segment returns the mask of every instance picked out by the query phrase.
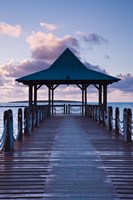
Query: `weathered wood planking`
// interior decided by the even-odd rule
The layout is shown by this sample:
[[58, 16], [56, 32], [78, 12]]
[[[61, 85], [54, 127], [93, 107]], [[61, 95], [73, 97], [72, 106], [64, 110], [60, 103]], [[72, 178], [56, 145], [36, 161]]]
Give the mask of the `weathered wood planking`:
[[77, 199], [75, 200], [83, 199], [100, 200], [98, 199], [107, 200], [123, 199], [124, 200], [133, 199], [133, 145], [123, 143], [120, 138], [116, 138], [102, 127], [85, 117], [81, 116], [72, 116], [67, 115], [65, 116], [57, 116], [48, 118], [43, 125], [29, 136], [25, 138], [23, 143], [17, 143], [14, 152], [7, 154], [0, 154], [0, 199], [41, 199], [56, 200]]

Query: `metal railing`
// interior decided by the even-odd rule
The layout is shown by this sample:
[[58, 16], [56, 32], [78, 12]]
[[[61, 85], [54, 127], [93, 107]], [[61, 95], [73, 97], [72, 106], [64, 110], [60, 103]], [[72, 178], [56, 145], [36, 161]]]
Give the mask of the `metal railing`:
[[13, 113], [11, 109], [5, 111], [4, 114], [4, 127], [2, 135], [1, 133], [0, 144], [0, 151], [1, 153], [4, 149], [5, 152], [9, 152], [14, 150], [14, 145], [15, 141], [21, 141], [23, 140], [23, 136], [30, 135], [30, 132], [34, 130], [34, 128], [39, 126], [50, 113], [50, 111], [49, 106], [36, 106], [32, 107], [24, 107], [24, 113], [20, 107], [18, 110], [18, 120], [17, 133], [14, 134], [13, 129]]

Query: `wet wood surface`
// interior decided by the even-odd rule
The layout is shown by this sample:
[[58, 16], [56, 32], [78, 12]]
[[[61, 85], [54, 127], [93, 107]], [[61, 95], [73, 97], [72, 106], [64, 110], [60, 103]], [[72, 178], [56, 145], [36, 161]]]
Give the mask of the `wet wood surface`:
[[23, 142], [16, 143], [15, 151], [11, 153], [6, 153], [0, 154], [0, 198], [5, 200], [10, 199], [29, 199], [64, 200], [69, 199], [82, 200], [86, 199], [95, 200], [116, 200], [120, 199], [124, 200], [133, 199], [133, 145], [122, 142], [122, 138], [116, 137], [110, 132], [101, 127], [95, 122], [83, 116], [61, 115], [63, 116], [55, 116], [47, 118], [44, 123], [27, 137], [25, 137]]

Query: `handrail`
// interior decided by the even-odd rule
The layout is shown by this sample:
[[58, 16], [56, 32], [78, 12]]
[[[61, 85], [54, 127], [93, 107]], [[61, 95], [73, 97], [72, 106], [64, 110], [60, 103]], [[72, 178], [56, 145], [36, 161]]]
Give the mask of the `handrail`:
[[127, 108], [129, 109], [125, 108], [123, 111], [123, 118], [121, 121], [119, 113], [119, 109], [118, 106], [115, 110], [115, 119], [113, 116], [113, 110], [111, 106], [109, 106], [107, 110], [108, 112], [105, 111], [102, 106], [94, 105], [87, 105], [86, 108], [86, 115], [90, 117], [93, 120], [98, 121], [99, 125], [100, 124], [102, 123], [104, 127], [105, 127], [110, 131], [116, 132], [115, 133], [115, 135], [117, 135], [121, 134], [123, 137], [124, 142], [131, 142], [132, 138], [133, 130], [133, 126], [132, 113], [131, 109]]
[[7, 120], [5, 120], [3, 132], [0, 139], [0, 152], [4, 151], [3, 150], [6, 138], [7, 128]]
[[28, 135], [30, 134], [31, 130], [34, 130], [34, 126], [36, 127], [40, 125], [44, 120], [44, 118], [48, 116], [50, 114], [49, 110], [49, 106], [37, 106], [35, 107], [25, 107], [24, 110], [24, 118], [23, 120], [22, 114], [22, 110], [23, 109], [19, 108], [18, 113], [18, 126], [16, 134], [13, 133], [13, 115], [12, 110], [9, 109], [4, 112], [4, 127], [3, 132], [0, 139], [0, 154], [3, 150], [6, 151], [13, 151], [14, 149], [14, 142], [18, 141], [22, 141], [23, 135], [27, 136]]

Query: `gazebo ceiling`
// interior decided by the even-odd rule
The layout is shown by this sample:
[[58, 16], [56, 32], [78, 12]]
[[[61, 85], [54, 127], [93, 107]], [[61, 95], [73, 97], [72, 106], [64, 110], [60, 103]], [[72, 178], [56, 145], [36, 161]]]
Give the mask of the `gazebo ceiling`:
[[42, 84], [46, 85], [53, 84], [104, 84], [106, 83], [107, 85], [120, 80], [120, 79], [100, 72], [89, 69], [67, 48], [55, 61], [49, 68], [42, 70], [32, 74], [27, 75], [17, 79], [15, 80], [17, 81], [27, 85], [32, 84]]

